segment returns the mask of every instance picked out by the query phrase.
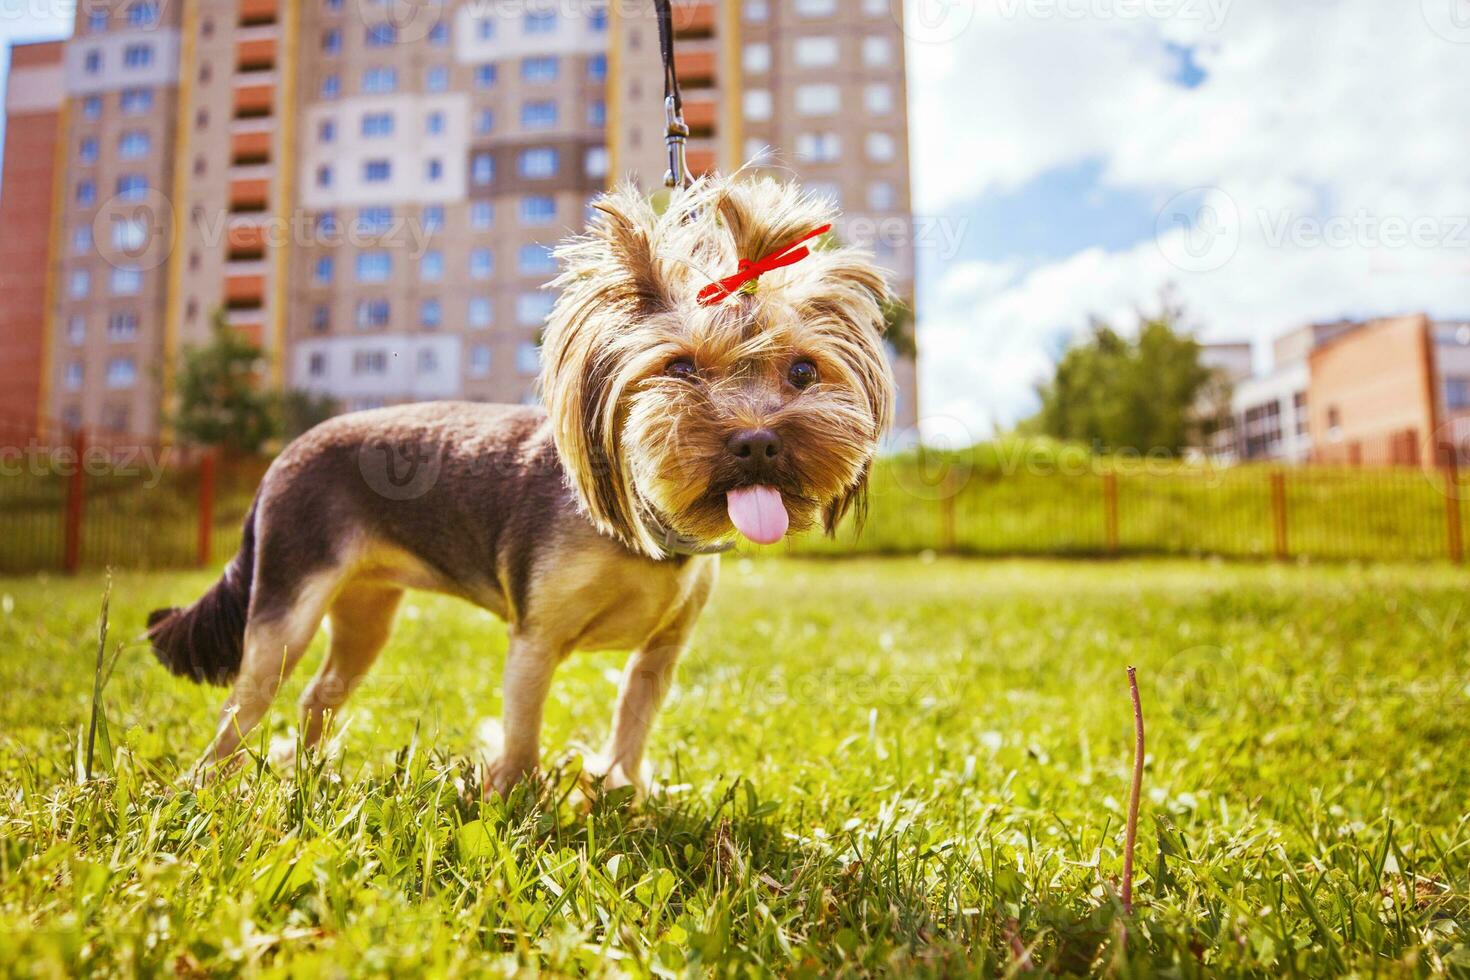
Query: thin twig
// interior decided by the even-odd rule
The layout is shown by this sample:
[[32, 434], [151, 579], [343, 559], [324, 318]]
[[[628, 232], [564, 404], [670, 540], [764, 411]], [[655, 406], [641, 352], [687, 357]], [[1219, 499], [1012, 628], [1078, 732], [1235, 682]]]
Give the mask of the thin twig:
[[94, 672], [94, 684], [87, 744], [85, 771], [85, 780], [90, 782], [93, 768], [95, 741], [100, 709], [100, 699], [104, 681], [103, 677], [109, 616], [110, 595], [112, 584], [110, 572], [109, 573], [102, 601], [98, 634], [97, 654]]
[[1130, 917], [1133, 912], [1132, 892], [1134, 855], [1145, 757], [1145, 737], [1143, 717], [1135, 667], [1129, 666], [1127, 670], [1134, 721], [1135, 739], [1134, 758], [1127, 824], [1122, 887], [1122, 899], [1125, 911]]

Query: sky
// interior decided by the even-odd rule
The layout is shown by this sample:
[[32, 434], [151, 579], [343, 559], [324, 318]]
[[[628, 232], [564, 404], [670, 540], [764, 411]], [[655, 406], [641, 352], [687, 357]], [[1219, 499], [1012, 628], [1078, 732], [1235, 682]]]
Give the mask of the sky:
[[[1307, 322], [1423, 311], [1446, 318], [1470, 317], [1470, 75], [1470, 0], [894, 0], [904, 4], [909, 73], [922, 428], [935, 441], [979, 439], [1028, 415], [1058, 353], [1096, 317], [1126, 330], [1168, 290], [1202, 339], [1256, 341], [1258, 368], [1267, 369], [1269, 338]], [[0, 43], [67, 33], [73, 7], [67, 0], [0, 0]]]

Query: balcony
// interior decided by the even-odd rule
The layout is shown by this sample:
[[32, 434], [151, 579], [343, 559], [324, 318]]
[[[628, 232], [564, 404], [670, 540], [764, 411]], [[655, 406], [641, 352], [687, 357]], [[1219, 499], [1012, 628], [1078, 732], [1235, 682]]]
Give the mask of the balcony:
[[243, 180], [231, 180], [229, 191], [230, 208], [234, 211], [249, 212], [265, 210], [269, 202], [270, 182], [265, 179], [247, 179]]
[[227, 256], [229, 267], [233, 268], [245, 262], [254, 262], [263, 258], [266, 246], [265, 227], [259, 223], [247, 224], [230, 224], [227, 231]]
[[241, 27], [256, 26], [275, 23], [278, 15], [278, 0], [240, 0], [238, 11], [239, 23]]
[[262, 70], [273, 70], [276, 64], [277, 48], [277, 39], [273, 36], [268, 38], [236, 42], [236, 70], [242, 72], [250, 72]]
[[705, 137], [713, 134], [717, 122], [718, 108], [716, 101], [711, 97], [702, 97], [696, 98], [686, 98], [683, 103], [683, 113], [686, 124], [689, 128], [691, 137]]
[[681, 86], [692, 88], [711, 87], [714, 83], [717, 65], [716, 53], [712, 50], [677, 50], [675, 57], [675, 66]]
[[691, 173], [696, 176], [712, 171], [716, 168], [718, 163], [716, 150], [712, 148], [697, 147], [689, 147], [686, 151], [686, 161]]
[[691, 3], [673, 3], [672, 8], [672, 23], [676, 38], [706, 37], [713, 34], [717, 21], [717, 12], [715, 3], [710, 0], [697, 0]]
[[271, 84], [237, 86], [234, 93], [234, 113], [237, 118], [268, 116], [272, 113], [275, 95], [275, 85]]
[[226, 323], [238, 334], [257, 347], [261, 346], [265, 331], [265, 309], [263, 305], [249, 308], [227, 309], [225, 315]]
[[264, 163], [269, 160], [272, 147], [273, 134], [268, 131], [231, 133], [231, 162], [237, 166], [231, 170], [239, 169], [239, 165], [256, 165]]

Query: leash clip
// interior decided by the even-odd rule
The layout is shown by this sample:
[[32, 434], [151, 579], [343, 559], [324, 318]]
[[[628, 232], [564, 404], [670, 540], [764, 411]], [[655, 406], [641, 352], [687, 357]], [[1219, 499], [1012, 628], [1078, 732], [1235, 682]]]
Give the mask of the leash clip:
[[666, 132], [665, 138], [668, 155], [669, 167], [664, 176], [664, 185], [670, 189], [687, 187], [690, 183], [686, 155], [686, 145], [689, 134], [689, 129], [676, 105], [672, 94], [665, 98]]

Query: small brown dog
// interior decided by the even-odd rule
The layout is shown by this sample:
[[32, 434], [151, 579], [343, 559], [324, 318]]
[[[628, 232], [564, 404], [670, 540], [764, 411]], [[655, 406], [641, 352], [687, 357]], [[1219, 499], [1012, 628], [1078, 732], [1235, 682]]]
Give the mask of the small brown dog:
[[229, 760], [264, 713], [326, 616], [330, 619], [330, 651], [303, 697], [303, 740], [311, 746], [385, 644], [404, 589], [428, 589], [462, 597], [504, 618], [511, 633], [504, 677], [504, 754], [484, 773], [486, 786], [502, 792], [537, 765], [543, 704], [556, 665], [574, 650], [631, 649], [606, 750], [593, 766], [609, 785], [644, 786], [642, 758], [651, 721], [670, 684], [673, 668], [715, 583], [719, 552], [735, 530], [761, 543], [822, 523], [830, 533], [848, 510], [861, 509], [868, 468], [892, 411], [893, 383], [882, 335], [883, 274], [862, 253], [841, 246], [817, 251], [708, 303], [708, 285], [831, 222], [832, 206], [775, 181], [712, 178], [678, 194], [662, 214], [630, 187], [600, 199], [590, 233], [559, 248], [561, 292], [544, 337], [542, 391], [548, 410], [462, 403], [425, 403], [343, 415], [293, 441], [269, 468], [245, 523], [242, 546], [211, 590], [187, 609], [158, 610], [149, 617], [149, 633], [158, 659], [175, 674], [233, 686], [204, 766]]

